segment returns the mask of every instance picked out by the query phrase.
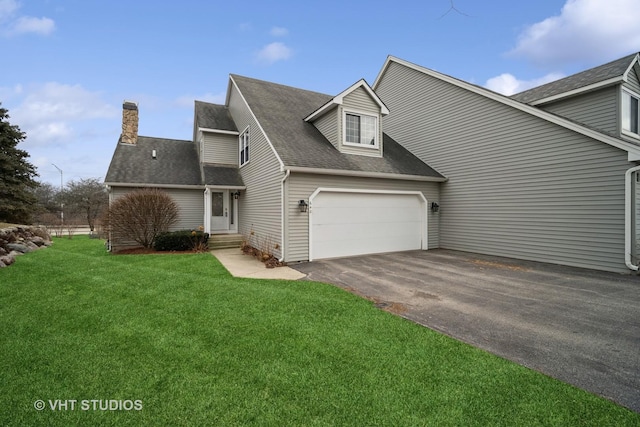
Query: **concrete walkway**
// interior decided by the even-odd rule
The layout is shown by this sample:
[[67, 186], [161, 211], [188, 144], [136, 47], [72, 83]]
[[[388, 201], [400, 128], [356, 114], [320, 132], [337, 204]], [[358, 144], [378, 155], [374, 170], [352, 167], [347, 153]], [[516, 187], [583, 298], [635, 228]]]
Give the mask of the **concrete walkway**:
[[234, 248], [230, 249], [220, 249], [211, 251], [211, 254], [216, 257], [231, 274], [235, 277], [263, 279], [274, 279], [297, 280], [306, 277], [306, 274], [300, 272], [286, 266], [273, 268], [266, 268], [264, 264], [254, 257], [243, 253], [240, 249]]

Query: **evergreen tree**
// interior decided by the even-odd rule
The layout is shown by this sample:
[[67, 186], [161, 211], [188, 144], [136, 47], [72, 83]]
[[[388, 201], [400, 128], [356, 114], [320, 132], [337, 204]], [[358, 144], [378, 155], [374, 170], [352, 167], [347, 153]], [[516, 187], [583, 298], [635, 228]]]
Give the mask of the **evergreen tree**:
[[32, 190], [38, 185], [34, 179], [37, 175], [35, 167], [26, 160], [30, 156], [26, 151], [16, 148], [19, 143], [26, 139], [26, 134], [20, 130], [18, 126], [9, 124], [9, 112], [0, 106], [0, 222], [19, 223], [30, 223], [32, 206], [37, 202]]

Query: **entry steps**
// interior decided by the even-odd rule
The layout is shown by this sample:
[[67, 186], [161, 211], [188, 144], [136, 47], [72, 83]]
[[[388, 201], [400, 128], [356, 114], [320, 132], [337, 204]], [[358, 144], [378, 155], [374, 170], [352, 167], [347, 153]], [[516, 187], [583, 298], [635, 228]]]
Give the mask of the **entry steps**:
[[236, 248], [240, 248], [244, 237], [240, 234], [214, 234], [209, 236], [208, 245], [210, 250], [219, 249]]

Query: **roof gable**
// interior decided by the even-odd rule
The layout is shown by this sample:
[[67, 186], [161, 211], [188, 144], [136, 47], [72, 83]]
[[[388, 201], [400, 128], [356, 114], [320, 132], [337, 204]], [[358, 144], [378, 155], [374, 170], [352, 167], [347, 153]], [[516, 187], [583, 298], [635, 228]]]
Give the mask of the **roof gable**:
[[316, 110], [307, 116], [304, 120], [310, 122], [335, 107], [344, 103], [344, 98], [359, 88], [362, 88], [373, 100], [379, 107], [382, 115], [386, 115], [390, 113], [386, 106], [364, 79], [361, 79], [336, 96], [332, 98]]
[[511, 98], [532, 105], [539, 105], [600, 88], [615, 84], [618, 84], [628, 79], [628, 73], [638, 61], [638, 54], [635, 53], [605, 64], [583, 71], [561, 79], [527, 90], [511, 96]]
[[447, 75], [389, 55], [379, 73], [373, 86], [373, 90], [378, 86], [390, 64], [395, 63], [469, 91], [484, 97], [503, 104], [555, 124], [628, 152], [629, 161], [635, 161], [640, 160], [640, 144], [635, 144], [600, 132], [565, 118], [524, 103], [490, 90]]

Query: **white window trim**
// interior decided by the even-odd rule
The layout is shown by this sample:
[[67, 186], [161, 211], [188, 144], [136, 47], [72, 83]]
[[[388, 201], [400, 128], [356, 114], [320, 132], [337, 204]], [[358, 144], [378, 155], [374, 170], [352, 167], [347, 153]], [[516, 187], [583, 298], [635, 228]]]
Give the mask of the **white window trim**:
[[[637, 99], [640, 106], [640, 95], [633, 91], [625, 87], [621, 87], [620, 108], [620, 126], [621, 134], [633, 138], [640, 140], [640, 134], [630, 131], [623, 129], [623, 121], [624, 119], [622, 115], [623, 109], [623, 104], [624, 100], [622, 94], [623, 96], [625, 92], [629, 95]], [[640, 128], [639, 131], [640, 133]]]
[[[251, 135], [250, 126], [248, 126], [242, 131], [244, 132], [239, 133], [238, 140], [239, 147], [238, 158], [238, 163], [240, 168], [246, 165], [250, 162], [251, 158], [251, 154], [250, 141]], [[249, 159], [242, 163], [242, 156], [244, 149], [244, 135], [248, 133], [246, 148], [247, 148], [247, 152]]]
[[[379, 130], [380, 122], [380, 118], [378, 113], [374, 113], [351, 109], [344, 108], [342, 112], [342, 144], [348, 146], [354, 147], [358, 147], [375, 150], [379, 149], [380, 143], [380, 134]], [[347, 114], [362, 116], [367, 116], [375, 118], [375, 145], [369, 145], [358, 143], [347, 142], [346, 120]]]

